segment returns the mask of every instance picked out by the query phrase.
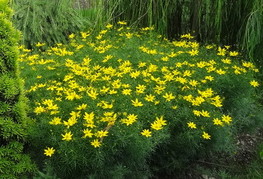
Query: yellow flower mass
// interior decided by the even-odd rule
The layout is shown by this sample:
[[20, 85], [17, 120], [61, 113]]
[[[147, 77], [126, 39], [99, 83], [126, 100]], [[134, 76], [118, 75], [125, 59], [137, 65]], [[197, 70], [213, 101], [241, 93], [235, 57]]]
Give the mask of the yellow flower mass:
[[[170, 124], [181, 122], [186, 126], [184, 132], [190, 131], [204, 139], [211, 139], [210, 134], [204, 131], [219, 130], [233, 123], [235, 118], [224, 113], [224, 105], [227, 97], [222, 89], [227, 86], [235, 87], [237, 81], [252, 89], [261, 85], [251, 74], [259, 72], [253, 63], [243, 60], [236, 60], [240, 54], [235, 51], [229, 51], [230, 47], [226, 46], [218, 47], [214, 45], [203, 46], [193, 40], [191, 34], [183, 34], [180, 40], [171, 42], [167, 39], [162, 41], [144, 40], [147, 34], [153, 27], [142, 28], [138, 33], [128, 29], [126, 21], [118, 21], [118, 28], [110, 24], [97, 33], [85, 32], [69, 35], [70, 44], [58, 44], [43, 51], [43, 55], [30, 50], [21, 48], [21, 53], [19, 60], [23, 69], [31, 69], [34, 73], [32, 81], [26, 89], [26, 93], [32, 98], [32, 115], [50, 130], [50, 136], [57, 134], [59, 128], [63, 141], [70, 141], [74, 139], [87, 142], [90, 147], [98, 148], [119, 130], [122, 136], [132, 132], [147, 140], [155, 140], [153, 136], [157, 136], [163, 132], [169, 131]], [[47, 156], [52, 156], [56, 150], [52, 148], [46, 148], [43, 153]], [[45, 45], [40, 43], [36, 47], [41, 47]]]

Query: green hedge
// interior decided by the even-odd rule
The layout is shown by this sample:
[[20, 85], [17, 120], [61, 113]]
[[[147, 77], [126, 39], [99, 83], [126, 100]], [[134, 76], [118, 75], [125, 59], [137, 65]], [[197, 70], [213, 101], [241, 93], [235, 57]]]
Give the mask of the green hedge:
[[17, 42], [19, 38], [19, 33], [14, 28], [10, 20], [12, 11], [9, 7], [8, 0], [0, 0], [0, 73], [0, 178], [21, 178], [25, 177], [34, 170], [34, 166], [31, 161], [28, 155], [24, 154], [24, 147], [23, 147], [27, 133], [27, 122], [25, 107], [26, 106], [25, 102], [26, 100], [22, 92], [22, 82], [19, 76], [17, 64], [18, 52]]

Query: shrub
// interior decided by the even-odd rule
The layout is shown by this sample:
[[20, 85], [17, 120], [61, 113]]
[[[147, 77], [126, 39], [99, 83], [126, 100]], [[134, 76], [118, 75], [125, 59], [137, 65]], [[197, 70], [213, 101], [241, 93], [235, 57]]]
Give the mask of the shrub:
[[29, 48], [33, 47], [39, 42], [45, 43], [48, 45], [53, 45], [60, 42], [66, 42], [67, 38], [66, 38], [69, 34], [80, 30], [83, 26], [84, 21], [80, 17], [73, 7], [73, 0], [45, 0], [47, 1], [39, 0], [14, 0], [12, 5], [15, 11], [13, 19], [15, 26], [22, 32], [23, 36], [22, 43]]
[[[183, 169], [185, 165], [210, 153], [214, 153], [222, 151], [233, 152], [234, 145], [233, 141], [236, 131], [240, 131], [246, 122], [251, 120], [256, 121], [261, 119], [255, 117], [256, 108], [244, 112], [240, 108], [252, 103], [258, 105], [254, 100], [259, 83], [253, 75], [259, 70], [250, 62], [241, 59], [238, 52], [230, 50], [229, 46], [219, 47], [212, 45], [202, 46], [193, 40], [190, 34], [184, 34], [180, 40], [171, 42], [151, 32], [151, 27], [142, 28], [138, 32], [126, 27], [127, 22], [119, 22], [118, 28], [108, 24], [105, 29], [97, 33], [85, 32], [69, 35], [70, 44], [57, 44], [45, 51], [32, 51], [22, 48], [23, 53], [19, 59], [23, 68], [23, 75], [26, 80], [27, 95], [31, 99], [32, 109], [31, 117], [36, 119], [35, 125], [31, 135], [33, 144], [40, 163], [47, 160], [54, 169], [55, 173], [62, 178], [71, 177], [126, 178], [130, 176], [137, 178], [149, 177], [153, 172], [170, 172]], [[239, 118], [234, 112], [237, 108], [246, 118]], [[236, 106], [239, 100], [245, 101], [242, 105]], [[248, 100], [244, 100], [244, 95]]]
[[9, 7], [7, 0], [1, 0], [0, 3], [0, 74], [0, 143], [1, 141], [0, 150], [0, 178], [22, 178], [33, 171], [34, 167], [28, 155], [25, 155], [23, 145], [27, 136], [27, 127], [28, 123], [25, 110], [26, 105], [25, 104], [26, 100], [22, 90], [22, 83], [19, 77], [17, 64], [18, 52], [18, 42], [19, 36], [18, 31], [15, 30], [10, 20], [12, 11]]

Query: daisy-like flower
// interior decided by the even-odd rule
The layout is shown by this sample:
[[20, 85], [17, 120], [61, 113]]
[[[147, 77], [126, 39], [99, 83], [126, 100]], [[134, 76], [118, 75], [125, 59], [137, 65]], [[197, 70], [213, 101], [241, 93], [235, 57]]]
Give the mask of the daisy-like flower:
[[143, 106], [143, 103], [141, 102], [136, 98], [135, 100], [130, 100], [132, 101], [132, 105], [136, 107], [140, 107]]
[[188, 122], [187, 124], [189, 128], [196, 129], [196, 124], [193, 122]]
[[211, 139], [211, 137], [208, 133], [204, 132], [203, 131], [202, 137], [205, 139]]
[[152, 136], [151, 133], [152, 133], [149, 129], [145, 129], [141, 132], [141, 136], [142, 135], [146, 137], [151, 137]]
[[91, 143], [92, 146], [96, 148], [101, 146], [101, 142], [97, 139], [94, 139]]
[[51, 157], [54, 153], [55, 151], [56, 150], [52, 148], [54, 147], [49, 148], [48, 146], [45, 150], [44, 148], [44, 155]]
[[73, 134], [70, 132], [66, 132], [68, 133], [62, 134], [63, 139], [62, 137], [62, 140], [68, 141], [72, 140], [72, 138]]
[[250, 80], [250, 85], [254, 87], [258, 87], [259, 85], [259, 83], [257, 81], [253, 80], [251, 82]]

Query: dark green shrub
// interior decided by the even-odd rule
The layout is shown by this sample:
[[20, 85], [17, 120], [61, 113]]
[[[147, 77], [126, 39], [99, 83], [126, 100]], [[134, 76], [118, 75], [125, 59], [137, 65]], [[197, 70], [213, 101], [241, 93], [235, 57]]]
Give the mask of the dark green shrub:
[[22, 178], [33, 171], [34, 167], [28, 155], [23, 154], [24, 152], [23, 144], [27, 135], [27, 127], [28, 123], [25, 110], [26, 104], [25, 105], [26, 100], [23, 94], [22, 87], [22, 82], [19, 77], [17, 64], [18, 52], [18, 46], [19, 33], [14, 28], [10, 20], [12, 11], [9, 7], [8, 0], [1, 0], [0, 3], [0, 74], [0, 178], [5, 178], [9, 179], [14, 178]]

